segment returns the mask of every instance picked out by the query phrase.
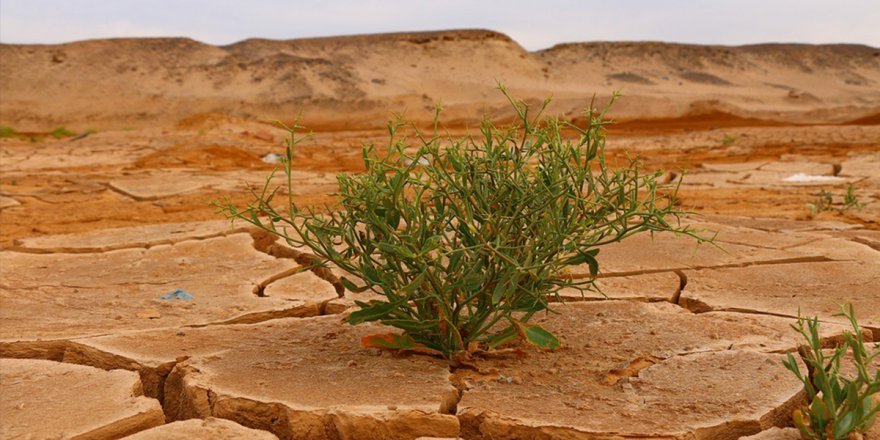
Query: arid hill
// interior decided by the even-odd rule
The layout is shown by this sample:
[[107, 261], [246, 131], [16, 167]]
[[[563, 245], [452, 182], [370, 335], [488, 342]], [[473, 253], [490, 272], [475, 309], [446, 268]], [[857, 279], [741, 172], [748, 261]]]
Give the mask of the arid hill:
[[575, 115], [595, 93], [601, 103], [616, 89], [627, 95], [613, 110], [618, 119], [647, 119], [718, 114], [790, 122], [843, 122], [880, 114], [880, 49], [866, 46], [770, 44], [738, 47], [686, 45], [648, 42], [620, 43], [607, 42], [563, 44], [531, 53], [505, 35], [485, 29], [441, 32], [405, 33], [277, 41], [253, 39], [226, 46], [214, 46], [183, 38], [93, 40], [59, 45], [0, 45], [0, 123], [21, 130], [46, 130], [62, 125], [79, 130], [133, 128], [174, 124], [191, 116], [210, 112], [263, 120], [291, 119], [302, 111], [303, 122], [318, 130], [370, 128], [382, 125], [391, 111], [405, 111], [411, 119], [429, 120], [435, 103], [442, 102], [449, 120], [470, 123], [487, 111], [504, 117], [503, 97], [494, 90], [497, 80], [505, 84], [519, 97], [538, 100], [553, 94], [555, 111]]

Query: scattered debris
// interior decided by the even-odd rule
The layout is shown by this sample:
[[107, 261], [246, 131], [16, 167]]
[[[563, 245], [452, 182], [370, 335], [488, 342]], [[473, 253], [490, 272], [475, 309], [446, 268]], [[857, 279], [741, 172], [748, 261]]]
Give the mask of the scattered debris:
[[[420, 165], [428, 165], [430, 164], [429, 160], [425, 157], [422, 157], [418, 159], [417, 164]], [[413, 161], [409, 159], [408, 159], [404, 161], [406, 165], [410, 165], [414, 162]]]
[[845, 180], [843, 178], [835, 176], [814, 175], [810, 175], [803, 173], [797, 173], [782, 180], [785, 182], [803, 183], [814, 182], [833, 182]]
[[166, 300], [191, 300], [195, 297], [187, 292], [181, 289], [177, 288], [160, 297], [161, 299]]
[[269, 153], [262, 157], [261, 160], [266, 163], [280, 163], [282, 159], [282, 155], [275, 153]]

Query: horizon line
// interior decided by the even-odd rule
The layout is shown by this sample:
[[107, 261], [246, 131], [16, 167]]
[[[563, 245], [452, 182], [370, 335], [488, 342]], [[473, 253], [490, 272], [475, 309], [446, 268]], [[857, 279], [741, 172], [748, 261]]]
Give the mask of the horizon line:
[[790, 41], [768, 41], [756, 43], [730, 44], [698, 43], [679, 41], [634, 39], [562, 41], [547, 47], [531, 50], [527, 49], [518, 41], [504, 32], [486, 28], [451, 28], [435, 30], [421, 30], [322, 35], [287, 38], [273, 38], [254, 36], [242, 39], [226, 44], [216, 44], [193, 37], [184, 35], [158, 35], [105, 37], [78, 39], [52, 43], [11, 42], [0, 40], [0, 45], [35, 46], [55, 46], [84, 43], [97, 41], [120, 40], [157, 40], [166, 39], [189, 40], [208, 46], [221, 47], [230, 47], [250, 41], [263, 41], [282, 42], [354, 38], [365, 37], [399, 36], [432, 34], [436, 35], [466, 32], [472, 33], [485, 32], [495, 34], [509, 40], [530, 53], [546, 51], [564, 46], [584, 44], [614, 44], [618, 43], [657, 44], [685, 46], [718, 47], [737, 48], [767, 46], [860, 46], [876, 49], [880, 47], [864, 43], [839, 41], [833, 42], [814, 43]]

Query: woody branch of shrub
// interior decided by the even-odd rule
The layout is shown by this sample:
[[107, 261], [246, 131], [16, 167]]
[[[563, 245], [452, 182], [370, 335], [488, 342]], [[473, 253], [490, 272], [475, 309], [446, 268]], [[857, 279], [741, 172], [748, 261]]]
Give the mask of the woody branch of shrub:
[[[661, 172], [643, 173], [637, 160], [629, 160], [628, 166], [612, 170], [605, 158], [606, 110], [586, 109], [586, 126], [576, 126], [557, 118], [543, 116], [549, 99], [531, 116], [529, 106], [510, 97], [504, 87], [499, 87], [514, 109], [517, 122], [500, 128], [484, 117], [478, 135], [456, 137], [438, 134], [440, 108], [436, 112], [433, 133], [427, 134], [398, 117], [387, 124], [390, 140], [384, 154], [370, 144], [363, 146], [364, 173], [338, 175], [338, 203], [321, 210], [302, 209], [293, 202], [290, 176], [300, 126], [282, 126], [290, 133], [281, 167], [288, 178], [287, 199], [277, 203], [278, 189], [270, 190], [271, 175], [250, 204], [241, 209], [228, 202], [217, 204], [228, 218], [244, 220], [284, 238], [290, 246], [308, 248], [323, 261], [350, 275], [342, 283], [353, 292], [373, 291], [381, 299], [355, 302], [359, 308], [347, 317], [352, 325], [374, 320], [403, 331], [365, 337], [362, 346], [411, 350], [458, 358], [520, 339], [547, 350], [561, 345], [556, 336], [528, 320], [540, 312], [551, 312], [549, 301], [565, 288], [592, 289], [600, 269], [599, 248], [639, 233], [673, 232], [704, 240], [677, 220], [683, 213], [672, 204], [678, 187], [657, 182]], [[567, 277], [565, 268], [582, 265], [590, 277]], [[411, 137], [402, 135], [402, 128], [410, 128]]]

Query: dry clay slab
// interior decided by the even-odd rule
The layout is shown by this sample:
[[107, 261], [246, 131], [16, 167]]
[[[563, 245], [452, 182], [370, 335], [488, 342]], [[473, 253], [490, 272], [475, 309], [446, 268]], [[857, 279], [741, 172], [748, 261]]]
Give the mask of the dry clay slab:
[[[97, 363], [103, 368], [129, 367], [157, 375], [159, 366], [172, 371], [162, 381], [164, 406], [171, 419], [214, 416], [230, 419], [249, 427], [268, 430], [283, 438], [373, 438], [456, 437], [460, 434], [459, 417], [465, 422], [464, 431], [474, 437], [531, 435], [544, 429], [578, 438], [589, 438], [588, 433], [655, 432], [682, 438], [697, 432], [718, 432], [721, 439], [740, 432], [755, 433], [786, 418], [801, 388], [782, 366], [780, 353], [796, 349], [799, 337], [790, 327], [791, 319], [724, 313], [694, 314], [673, 304], [630, 301], [598, 301], [555, 305], [555, 312], [536, 319], [561, 337], [565, 348], [552, 353], [526, 349], [527, 356], [482, 360], [475, 371], [460, 367], [451, 381], [448, 362], [423, 355], [396, 356], [358, 348], [362, 336], [393, 330], [376, 324], [349, 326], [336, 316], [275, 320], [256, 324], [214, 326], [181, 331], [161, 330], [77, 340], [65, 355], [66, 362]], [[659, 421], [620, 424], [620, 414], [651, 416]], [[838, 338], [843, 326], [826, 326], [823, 337]], [[461, 401], [453, 382], [465, 389]]]
[[163, 424], [165, 419], [161, 406], [157, 400], [144, 397], [138, 376], [134, 372], [119, 370], [107, 371], [85, 366], [38, 360], [0, 359], [0, 437], [6, 439], [59, 438], [106, 439], [119, 438], [142, 430]]
[[269, 432], [247, 428], [230, 421], [216, 418], [209, 418], [205, 419], [193, 419], [174, 422], [154, 428], [126, 437], [125, 440], [277, 440], [277, 437]]
[[789, 326], [791, 320], [771, 317], [716, 314], [695, 315], [671, 304], [624, 301], [606, 301], [571, 304], [558, 307], [556, 313], [535, 320], [562, 338], [562, 350], [480, 361], [475, 370], [459, 369], [455, 374], [465, 390], [457, 407], [464, 438], [564, 438], [568, 439], [643, 438], [689, 439], [694, 438], [733, 439], [786, 422], [801, 396], [802, 385], [782, 365], [783, 355], [770, 352], [793, 349], [799, 341]]
[[[200, 172], [195, 170], [176, 169], [172, 170], [153, 170], [142, 175], [126, 177], [112, 180], [108, 184], [111, 189], [137, 200], [156, 200], [206, 189], [222, 191], [241, 191], [253, 188], [258, 191], [264, 186], [269, 172]], [[333, 175], [306, 171], [291, 171], [291, 178], [295, 194], [329, 193], [336, 189], [336, 182]], [[270, 185], [270, 191], [276, 187], [282, 187], [286, 190], [286, 176], [282, 173], [276, 173]]]
[[[337, 296], [332, 286], [308, 271], [300, 275], [294, 292], [265, 297], [257, 296], [255, 288], [296, 266], [290, 260], [278, 259], [255, 250], [249, 234], [234, 234], [224, 237], [157, 246], [146, 249], [130, 249], [88, 254], [37, 254], [14, 252], [0, 252], [0, 269], [2, 273], [0, 292], [2, 326], [0, 330], [1, 347], [7, 356], [8, 343], [19, 341], [56, 340], [134, 330], [240, 322], [255, 322], [272, 318], [320, 314], [321, 304]], [[169, 295], [175, 289], [181, 289], [192, 297]]]
[[169, 245], [188, 240], [198, 240], [219, 237], [246, 230], [245, 221], [233, 224], [229, 221], [218, 220], [218, 221], [154, 224], [135, 227], [125, 227], [96, 230], [82, 233], [53, 235], [20, 239], [15, 241], [17, 251], [33, 253], [93, 253], [130, 248], [146, 248], [164, 244]]
[[[601, 247], [597, 257], [602, 276], [624, 276], [675, 270], [743, 266], [803, 261], [824, 261], [830, 259], [816, 249], [792, 250], [788, 247], [804, 244], [822, 237], [805, 234], [790, 236], [708, 223], [694, 223], [700, 235], [707, 238], [715, 237], [718, 241], [717, 246], [708, 243], [698, 244], [697, 240], [684, 236], [677, 236], [671, 233], [641, 234]], [[569, 273], [577, 279], [589, 276], [589, 266], [582, 265], [568, 269]]]
[[161, 376], [161, 368], [173, 369], [166, 379], [161, 377], [165, 411], [171, 419], [214, 416], [230, 419], [246, 426], [270, 431], [282, 438], [322, 439], [327, 438], [392, 438], [409, 439], [421, 436], [456, 437], [459, 431], [458, 419], [451, 413], [459, 393], [449, 379], [448, 363], [426, 356], [397, 356], [359, 348], [360, 339], [369, 334], [388, 332], [389, 328], [373, 324], [353, 326], [341, 322], [339, 315], [312, 318], [271, 320], [260, 324], [212, 326], [192, 329], [144, 332], [79, 340], [65, 353], [65, 361], [94, 364], [107, 368], [118, 367], [140, 369], [142, 375]]
[[789, 316], [819, 316], [823, 321], [845, 323], [845, 318], [833, 315], [841, 311], [841, 305], [852, 304], [861, 325], [875, 331], [875, 338], [880, 327], [880, 260], [868, 261], [843, 261], [804, 263], [719, 269], [708, 269], [686, 272], [689, 282], [682, 296], [682, 304], [695, 311], [726, 310]]

